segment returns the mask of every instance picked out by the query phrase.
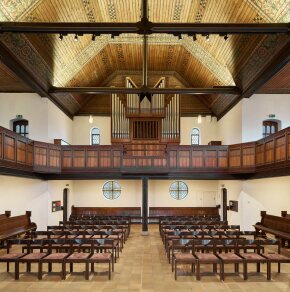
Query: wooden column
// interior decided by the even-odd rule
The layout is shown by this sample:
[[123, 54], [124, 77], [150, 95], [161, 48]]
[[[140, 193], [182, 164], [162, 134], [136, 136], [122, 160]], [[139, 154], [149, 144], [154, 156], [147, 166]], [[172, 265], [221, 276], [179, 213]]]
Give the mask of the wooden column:
[[223, 205], [222, 212], [223, 212], [222, 215], [222, 219], [223, 221], [227, 221], [227, 190], [226, 188], [222, 188], [222, 207]]
[[143, 177], [142, 180], [142, 235], [148, 235], [148, 177]]

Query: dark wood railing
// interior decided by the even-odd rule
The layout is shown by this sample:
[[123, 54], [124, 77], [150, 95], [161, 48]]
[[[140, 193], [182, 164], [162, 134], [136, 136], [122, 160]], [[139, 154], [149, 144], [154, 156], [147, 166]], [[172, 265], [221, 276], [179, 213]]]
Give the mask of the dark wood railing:
[[166, 144], [118, 145], [82, 146], [63, 146], [29, 140], [0, 126], [0, 168], [10, 168], [37, 173], [95, 173], [136, 174], [157, 173], [186, 174], [197, 173], [252, 174], [274, 169], [281, 170], [290, 168], [290, 127], [258, 141], [224, 146], [191, 146]]

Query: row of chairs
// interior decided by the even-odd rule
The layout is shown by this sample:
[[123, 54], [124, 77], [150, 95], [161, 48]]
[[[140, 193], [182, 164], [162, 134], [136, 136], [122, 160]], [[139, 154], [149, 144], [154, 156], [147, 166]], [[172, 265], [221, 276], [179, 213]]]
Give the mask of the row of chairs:
[[228, 222], [226, 221], [204, 221], [196, 220], [193, 220], [189, 221], [165, 221], [160, 223], [159, 226], [159, 230], [161, 234], [161, 230], [163, 230], [165, 226], [189, 226], [193, 225], [198, 226], [228, 226]]
[[238, 225], [164, 225], [160, 233], [163, 241], [165, 236], [165, 235], [173, 231], [213, 231], [211, 232], [220, 231], [240, 231], [240, 226]]
[[[271, 264], [278, 263], [278, 272], [280, 273], [282, 263], [290, 263], [290, 258], [280, 254], [280, 241], [274, 240], [257, 240], [235, 239], [228, 240], [215, 239], [211, 240], [199, 239], [176, 239], [172, 241], [172, 269], [175, 273], [175, 279], [177, 279], [177, 267], [181, 264], [183, 265], [190, 264], [192, 272], [195, 272], [197, 280], [200, 280], [201, 276], [200, 269], [202, 265], [210, 264], [213, 265], [213, 272], [217, 274], [217, 265], [219, 268], [220, 280], [225, 280], [225, 275], [224, 266], [227, 264], [234, 264], [235, 269], [234, 270], [237, 274], [239, 271], [239, 264], [243, 264], [243, 276], [245, 281], [248, 277], [248, 263], [255, 263], [257, 266], [257, 272], [260, 272], [260, 264], [267, 264], [267, 280], [271, 280]], [[278, 250], [277, 252], [265, 252], [265, 246], [276, 246]], [[253, 252], [248, 252], [249, 249]]]
[[[85, 263], [85, 279], [89, 280], [89, 267], [91, 264], [91, 272], [94, 272], [94, 264], [99, 263], [106, 263], [109, 265], [108, 274], [109, 279], [111, 279], [111, 274], [114, 270], [114, 253], [112, 252], [114, 249], [114, 240], [110, 239], [80, 239], [82, 240], [70, 239], [13, 239], [8, 241], [8, 252], [4, 255], [0, 255], [0, 262], [4, 262], [7, 263], [7, 272], [9, 272], [9, 263], [15, 263], [15, 280], [19, 280], [20, 268], [19, 270], [20, 263], [26, 263], [26, 271], [30, 272], [32, 263], [38, 263], [38, 279], [41, 280], [43, 275], [43, 264], [48, 262], [48, 273], [52, 271], [52, 263], [60, 263], [62, 267], [61, 270], [61, 278], [66, 279], [66, 264], [70, 263], [70, 272], [73, 273], [73, 264], [78, 263]], [[26, 247], [26, 252], [17, 253], [15, 252], [11, 253], [10, 250], [16, 243]], [[39, 252], [35, 252], [37, 246]]]
[[114, 225], [60, 225], [56, 225], [54, 226], [48, 226], [47, 229], [49, 231], [57, 230], [62, 231], [91, 231], [95, 232], [100, 231], [106, 231], [106, 232], [110, 231], [122, 233], [124, 238], [125, 242], [129, 236], [130, 232], [130, 230], [124, 226]]
[[254, 239], [255, 237], [255, 232], [253, 231], [231, 231], [233, 230], [225, 231], [208, 231], [202, 230], [204, 231], [174, 231], [166, 234], [164, 241], [165, 250], [170, 264], [170, 262], [172, 247], [172, 241], [176, 239], [203, 239], [207, 240], [218, 239], [222, 239], [226, 240], [233, 239], [248, 239], [246, 238]]

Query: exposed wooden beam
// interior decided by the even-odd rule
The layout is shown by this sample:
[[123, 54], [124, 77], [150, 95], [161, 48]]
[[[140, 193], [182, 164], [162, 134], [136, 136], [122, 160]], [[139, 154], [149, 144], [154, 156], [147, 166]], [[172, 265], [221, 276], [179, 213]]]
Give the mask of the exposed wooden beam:
[[279, 71], [287, 64], [290, 62], [290, 39], [287, 44], [285, 46], [279, 53], [275, 59], [267, 66], [264, 69], [259, 75], [256, 79], [254, 79], [250, 86], [245, 90], [241, 93], [243, 98], [248, 98], [253, 94], [260, 88]]
[[40, 22], [0, 22], [0, 32], [23, 33], [61, 33], [96, 34], [114, 34], [127, 33], [142, 34], [163, 33], [178, 34], [182, 33], [187, 34], [208, 34], [206, 33], [215, 34], [249, 34], [247, 33], [256, 34], [287, 33], [290, 31], [290, 23], [205, 23], [155, 23], [151, 22], [146, 18], [142, 18], [141, 22], [131, 23], [115, 23], [101, 22], [97, 23], [77, 22], [56, 22], [52, 23]]
[[46, 89], [41, 86], [29, 71], [14, 57], [6, 47], [5, 45], [0, 42], [0, 59], [9, 69], [33, 90], [37, 93], [42, 97], [47, 97], [58, 107], [67, 115], [71, 118], [72, 118], [71, 112], [70, 114], [67, 110], [67, 109], [62, 106], [56, 99], [52, 94], [47, 92]]
[[234, 86], [219, 86], [221, 87], [203, 88], [149, 88], [145, 87], [137, 88], [131, 88], [109, 87], [52, 87], [49, 92], [54, 94], [61, 93], [70, 93], [91, 94], [110, 94], [114, 93], [121, 94], [139, 94], [143, 93], [156, 94], [189, 94], [193, 95], [216, 94], [240, 94], [241, 92], [239, 88]]

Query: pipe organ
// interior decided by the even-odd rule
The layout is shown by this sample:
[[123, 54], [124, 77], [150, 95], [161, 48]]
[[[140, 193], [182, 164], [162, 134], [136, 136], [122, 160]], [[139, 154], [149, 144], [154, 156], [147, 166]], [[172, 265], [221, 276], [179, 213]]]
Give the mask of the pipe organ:
[[[164, 143], [179, 143], [180, 139], [180, 97], [178, 93], [172, 96], [161, 94], [147, 95], [143, 96], [138, 94], [127, 94], [124, 99], [116, 94], [112, 94], [111, 99], [112, 110], [111, 114], [112, 124], [112, 143], [149, 142]], [[126, 88], [132, 88], [137, 87], [130, 78], [126, 78]], [[156, 85], [155, 88], [165, 88], [165, 78], [161, 78]]]

